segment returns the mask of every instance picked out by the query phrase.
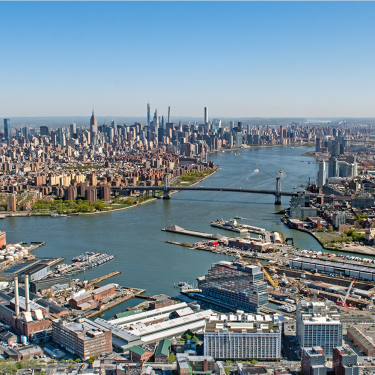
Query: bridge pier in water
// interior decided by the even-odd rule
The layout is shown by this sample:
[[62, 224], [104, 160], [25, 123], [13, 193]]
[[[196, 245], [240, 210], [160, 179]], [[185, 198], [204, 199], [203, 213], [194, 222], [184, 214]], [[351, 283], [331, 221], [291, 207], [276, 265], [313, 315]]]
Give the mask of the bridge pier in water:
[[281, 200], [281, 182], [280, 177], [277, 177], [276, 180], [276, 184], [275, 201], [275, 205], [281, 205], [282, 201]]
[[170, 187], [169, 174], [165, 174], [164, 180], [163, 193], [163, 199], [169, 199], [171, 198], [170, 193]]

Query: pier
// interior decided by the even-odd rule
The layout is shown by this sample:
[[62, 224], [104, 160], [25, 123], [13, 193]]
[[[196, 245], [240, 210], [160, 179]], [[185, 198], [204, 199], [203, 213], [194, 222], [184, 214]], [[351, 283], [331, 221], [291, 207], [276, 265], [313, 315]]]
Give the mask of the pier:
[[176, 225], [172, 225], [161, 230], [164, 231], [181, 234], [202, 238], [216, 240], [223, 239], [228, 238], [219, 234], [211, 234], [203, 232], [188, 230], [180, 227]]
[[115, 271], [108, 274], [101, 277], [100, 277], [93, 279], [88, 282], [90, 284], [96, 284], [102, 281], [117, 275], [122, 273], [119, 271]]
[[120, 296], [109, 302], [99, 310], [96, 310], [87, 315], [86, 318], [90, 318], [99, 314], [114, 307], [115, 306], [133, 298], [138, 297], [147, 290], [130, 288], [128, 289], [132, 291], [131, 293], [124, 296]]
[[265, 236], [267, 232], [264, 228], [257, 227], [238, 223], [235, 218], [228, 221], [220, 220], [219, 220], [212, 222], [211, 221], [211, 226], [230, 231], [241, 233], [252, 233], [260, 235]]

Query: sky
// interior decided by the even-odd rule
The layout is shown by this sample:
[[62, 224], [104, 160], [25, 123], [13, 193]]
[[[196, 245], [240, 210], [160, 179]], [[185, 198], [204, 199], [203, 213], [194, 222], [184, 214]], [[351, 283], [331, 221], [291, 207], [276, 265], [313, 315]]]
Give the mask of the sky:
[[159, 115], [166, 115], [169, 105], [173, 116], [203, 117], [203, 107], [208, 107], [209, 117], [375, 117], [375, 2], [88, 2], [0, 2], [1, 25], [0, 40], [0, 117], [27, 116], [68, 116], [89, 115], [94, 107], [96, 114], [104, 116], [146, 116], [146, 106], [149, 101], [152, 113], [157, 107]]

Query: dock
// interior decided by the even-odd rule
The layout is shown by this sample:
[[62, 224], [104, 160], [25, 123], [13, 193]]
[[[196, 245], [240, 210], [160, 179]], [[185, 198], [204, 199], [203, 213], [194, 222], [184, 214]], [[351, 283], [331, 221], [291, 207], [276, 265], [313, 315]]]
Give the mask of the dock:
[[145, 292], [147, 290], [139, 289], [133, 289], [132, 287], [132, 293], [128, 294], [124, 296], [121, 296], [115, 299], [108, 303], [102, 308], [100, 310], [96, 310], [92, 312], [88, 315], [85, 317], [88, 318], [88, 319], [101, 313], [114, 307], [115, 306], [120, 304], [126, 301], [139, 296], [141, 294]]
[[165, 231], [180, 234], [188, 235], [190, 236], [202, 238], [214, 240], [224, 239], [228, 237], [226, 237], [219, 234], [211, 234], [203, 232], [195, 231], [182, 228], [176, 225], [172, 225], [170, 226], [162, 229], [162, 231]]
[[122, 273], [119, 271], [114, 271], [110, 273], [101, 277], [95, 278], [89, 281], [88, 283], [91, 284], [96, 284], [102, 281], [117, 275]]
[[219, 220], [212, 222], [211, 221], [211, 226], [214, 227], [218, 227], [218, 228], [239, 233], [252, 233], [264, 236], [266, 234], [266, 230], [263, 228], [247, 225], [238, 223], [235, 219], [228, 220], [230, 221]]

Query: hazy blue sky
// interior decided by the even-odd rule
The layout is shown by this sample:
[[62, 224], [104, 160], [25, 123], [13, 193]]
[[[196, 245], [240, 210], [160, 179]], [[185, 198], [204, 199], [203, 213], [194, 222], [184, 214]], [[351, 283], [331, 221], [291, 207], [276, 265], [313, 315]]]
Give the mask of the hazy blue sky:
[[0, 42], [0, 116], [44, 116], [89, 115], [93, 106], [98, 115], [138, 116], [145, 114], [147, 101], [151, 102], [151, 110], [158, 108], [160, 114], [166, 115], [168, 104], [174, 116], [203, 116], [203, 106], [209, 107], [209, 117], [280, 116], [332, 116], [375, 117], [375, 2], [23, 2], [0, 2], [1, 25]]

